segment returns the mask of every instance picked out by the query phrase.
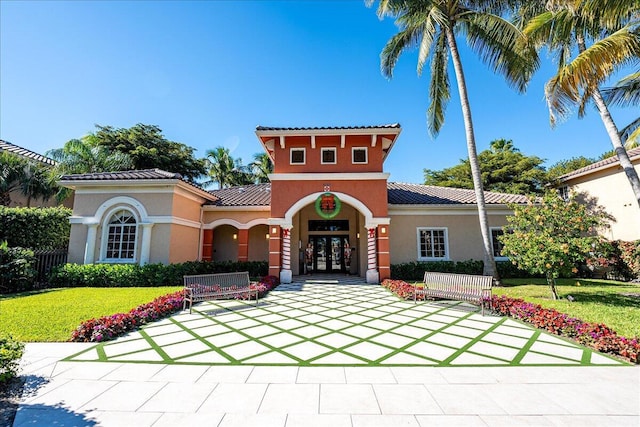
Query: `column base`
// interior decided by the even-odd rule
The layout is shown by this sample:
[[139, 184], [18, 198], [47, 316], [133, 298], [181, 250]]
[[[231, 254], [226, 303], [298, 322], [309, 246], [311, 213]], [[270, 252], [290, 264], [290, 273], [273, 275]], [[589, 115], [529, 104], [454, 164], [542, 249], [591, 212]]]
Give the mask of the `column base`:
[[280, 273], [280, 283], [285, 284], [291, 283], [292, 281], [292, 271], [290, 270], [281, 270]]
[[366, 282], [370, 284], [378, 284], [379, 282], [379, 272], [376, 270], [367, 270], [366, 273]]

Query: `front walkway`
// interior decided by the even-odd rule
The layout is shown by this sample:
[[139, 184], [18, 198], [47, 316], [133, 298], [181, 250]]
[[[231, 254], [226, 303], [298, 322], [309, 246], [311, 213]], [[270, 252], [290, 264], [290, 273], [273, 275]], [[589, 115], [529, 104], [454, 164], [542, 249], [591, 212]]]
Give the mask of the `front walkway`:
[[197, 305], [198, 314], [181, 313], [112, 342], [98, 345], [85, 343], [27, 343], [23, 373], [28, 383], [13, 426], [215, 426], [305, 427], [430, 426], [637, 426], [640, 419], [640, 370], [510, 320], [476, 314], [471, 307], [460, 304], [411, 303], [400, 301], [381, 287], [341, 283], [302, 282], [278, 287], [257, 308], [232, 302]]
[[141, 362], [220, 365], [369, 366], [506, 366], [511, 365], [544, 366], [619, 365], [624, 364], [617, 360], [508, 318], [480, 314], [474, 305], [447, 301], [414, 303], [400, 300], [379, 285], [363, 285], [360, 278], [344, 276], [316, 276], [312, 278], [297, 277], [295, 283], [279, 286], [260, 302], [258, 307], [237, 301], [221, 301], [197, 304], [193, 314], [184, 312], [147, 326], [139, 331], [113, 341], [97, 345], [66, 360], [75, 361]]

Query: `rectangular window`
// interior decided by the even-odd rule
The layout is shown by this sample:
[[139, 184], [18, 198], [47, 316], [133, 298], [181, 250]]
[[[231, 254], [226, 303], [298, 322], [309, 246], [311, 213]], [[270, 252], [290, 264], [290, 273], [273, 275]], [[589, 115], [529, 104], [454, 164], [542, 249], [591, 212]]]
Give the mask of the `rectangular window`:
[[353, 148], [352, 149], [352, 163], [355, 164], [365, 164], [368, 162], [367, 155], [367, 148], [365, 147], [355, 147]]
[[334, 147], [332, 148], [322, 148], [321, 151], [321, 164], [336, 164], [336, 148]]
[[504, 235], [504, 230], [501, 228], [490, 228], [491, 235], [493, 254], [494, 258], [498, 259], [503, 258], [501, 259], [506, 259], [506, 257], [502, 255], [502, 250], [504, 246], [501, 241], [498, 240], [498, 237]]
[[558, 188], [558, 193], [560, 197], [561, 198], [565, 201], [568, 201], [569, 199], [569, 190], [568, 186], [565, 185]]
[[441, 260], [448, 259], [447, 228], [418, 228], [418, 260]]
[[305, 163], [305, 148], [291, 148], [290, 153], [290, 163], [293, 164], [300, 164], [304, 165]]

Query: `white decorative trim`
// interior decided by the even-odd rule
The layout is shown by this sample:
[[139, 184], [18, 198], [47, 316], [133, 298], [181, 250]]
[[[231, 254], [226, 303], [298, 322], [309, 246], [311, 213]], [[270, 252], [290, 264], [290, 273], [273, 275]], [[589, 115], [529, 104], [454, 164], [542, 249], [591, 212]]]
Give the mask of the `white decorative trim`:
[[114, 207], [124, 207], [120, 205], [128, 205], [133, 209], [132, 211], [136, 217], [137, 221], [145, 222], [149, 222], [148, 215], [145, 207], [141, 202], [134, 198], [126, 196], [117, 196], [103, 202], [97, 210], [94, 216], [95, 221], [99, 222], [103, 222], [105, 213], [108, 210]]
[[284, 149], [285, 147], [285, 137], [282, 135], [279, 136], [279, 141], [281, 149]]
[[[417, 227], [416, 230], [417, 242], [416, 240], [417, 248], [417, 261], [446, 261], [450, 260], [450, 256], [448, 238], [448, 227]], [[432, 231], [437, 230], [444, 230], [445, 257], [421, 257], [420, 239], [421, 231], [426, 230]]]
[[202, 206], [202, 210], [206, 212], [218, 212], [222, 211], [233, 212], [270, 212], [271, 209], [269, 205], [265, 206], [223, 206], [207, 205]]
[[324, 136], [339, 135], [369, 135], [373, 133], [380, 134], [388, 134], [399, 135], [401, 132], [401, 128], [397, 127], [369, 127], [361, 129], [286, 129], [264, 130], [256, 130], [256, 136], [265, 136], [283, 137], [284, 135], [289, 136], [299, 136], [320, 135]]
[[[301, 198], [288, 209], [285, 214], [284, 219], [287, 224], [293, 224], [293, 216], [300, 210], [308, 205], [313, 204], [320, 195], [324, 194], [324, 192], [318, 192], [307, 195]], [[352, 206], [362, 214], [365, 218], [365, 223], [368, 223], [374, 220], [373, 214], [367, 206], [359, 200], [350, 195], [339, 192], [332, 192], [344, 203], [346, 203]]]
[[387, 180], [391, 174], [387, 173], [372, 172], [366, 173], [343, 173], [340, 172], [336, 173], [279, 173], [269, 174], [268, 176], [271, 181], [316, 181], [339, 180], [353, 180], [357, 181], [368, 180]]
[[[101, 211], [101, 209], [106, 205], [106, 201], [97, 211], [103, 213], [97, 217], [101, 218], [101, 242], [98, 263], [138, 263], [138, 251], [140, 240], [139, 226], [143, 223], [148, 223], [148, 218], [146, 215], [146, 211], [142, 205], [140, 205], [142, 211], [136, 211], [135, 205], [123, 205], [124, 202], [116, 203]], [[133, 258], [106, 258], [109, 228], [109, 220], [114, 214], [121, 210], [125, 210], [129, 212], [134, 216], [136, 223], [133, 255]], [[118, 199], [132, 199], [124, 196], [111, 199], [108, 202]], [[142, 213], [144, 213], [144, 221], [142, 218]]]
[[316, 135], [312, 135], [310, 136], [311, 140], [311, 148], [314, 149], [316, 148]]
[[[352, 164], [357, 165], [364, 165], [368, 164], [368, 147], [352, 147]], [[365, 154], [365, 161], [363, 162], [355, 162], [355, 151], [357, 150], [359, 151], [364, 150]]]
[[[306, 164], [306, 148], [304, 147], [294, 147], [290, 148], [290, 165], [295, 166], [307, 165]], [[293, 153], [295, 152], [302, 152], [303, 154], [303, 162], [297, 163], [299, 162], [293, 162]]]
[[371, 137], [371, 147], [375, 147], [377, 142], [377, 136], [376, 134], [372, 134]]
[[149, 216], [148, 219], [151, 222], [157, 224], [172, 224], [185, 226], [193, 228], [199, 228], [202, 226], [199, 222], [182, 218], [171, 216]]
[[[321, 157], [320, 157], [322, 166], [323, 165], [333, 165], [337, 164], [337, 151], [336, 147], [322, 147], [321, 150]], [[334, 160], [333, 162], [325, 162], [324, 159], [324, 153], [325, 151], [329, 152], [329, 151], [333, 152]]]
[[343, 135], [340, 135], [341, 140], [340, 145], [341, 148], [345, 148], [346, 138], [345, 134], [341, 134]]
[[227, 218], [217, 219], [210, 223], [203, 225], [203, 229], [214, 229], [219, 226], [224, 225], [229, 225], [234, 227], [239, 230], [244, 229], [250, 229], [258, 225], [271, 225], [268, 218], [260, 218], [254, 219], [246, 223], [242, 223], [233, 219]]

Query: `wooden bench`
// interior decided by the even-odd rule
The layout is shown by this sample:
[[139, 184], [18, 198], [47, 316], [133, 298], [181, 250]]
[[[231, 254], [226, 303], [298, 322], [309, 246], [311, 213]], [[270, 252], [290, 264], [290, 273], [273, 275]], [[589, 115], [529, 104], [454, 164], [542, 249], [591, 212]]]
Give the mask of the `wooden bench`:
[[258, 292], [257, 288], [251, 289], [251, 284], [248, 272], [234, 272], [232, 273], [226, 273], [195, 275], [187, 275], [183, 276], [185, 291], [183, 310], [186, 308], [188, 302], [190, 313], [192, 313], [192, 307], [193, 303], [240, 296], [245, 294], [250, 302], [250, 295], [255, 292], [256, 307], [258, 304]]
[[418, 295], [423, 295], [427, 297], [441, 298], [446, 299], [479, 303], [482, 308], [482, 314], [484, 317], [484, 309], [485, 301], [491, 297], [491, 293], [493, 282], [493, 276], [488, 276], [461, 274], [430, 272], [425, 272], [422, 288], [417, 282], [414, 286], [414, 303], [417, 302]]

